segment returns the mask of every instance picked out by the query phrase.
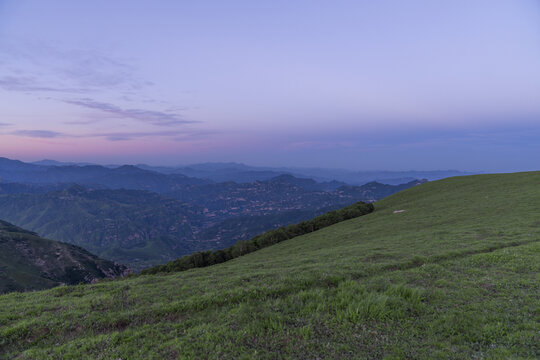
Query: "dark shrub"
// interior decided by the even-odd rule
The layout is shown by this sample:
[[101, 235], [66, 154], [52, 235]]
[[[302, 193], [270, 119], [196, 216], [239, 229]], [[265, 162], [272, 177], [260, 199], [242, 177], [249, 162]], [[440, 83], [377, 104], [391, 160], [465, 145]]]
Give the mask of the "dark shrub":
[[222, 250], [199, 252], [180, 258], [165, 265], [161, 265], [146, 269], [141, 272], [143, 274], [154, 274], [162, 272], [167, 272], [184, 271], [192, 268], [208, 266], [221, 263], [232, 259], [278, 243], [289, 239], [315, 231], [342, 221], [368, 214], [374, 211], [374, 205], [361, 202], [352, 205], [339, 210], [332, 211], [317, 217], [309, 221], [305, 221], [265, 232], [265, 233], [258, 235], [249, 240], [241, 240], [232, 246]]

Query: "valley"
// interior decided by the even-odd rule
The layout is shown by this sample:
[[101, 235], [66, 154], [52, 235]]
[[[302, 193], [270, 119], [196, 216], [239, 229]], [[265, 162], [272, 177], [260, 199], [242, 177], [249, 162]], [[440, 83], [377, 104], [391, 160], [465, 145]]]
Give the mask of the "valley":
[[[60, 167], [30, 164], [4, 159], [0, 164], [0, 174], [9, 174], [8, 178], [29, 182], [0, 182], [0, 218], [49, 238], [78, 245], [103, 258], [125, 264], [136, 271], [155, 265], [164, 263], [194, 252], [225, 248], [239, 241], [248, 239], [262, 232], [302, 221], [359, 201], [372, 202], [396, 192], [426, 182], [418, 180], [399, 185], [390, 185], [374, 182], [356, 186], [335, 182], [323, 182], [282, 174], [268, 180], [245, 183], [228, 182], [216, 183], [209, 180], [164, 174], [123, 165], [114, 169], [90, 165], [80, 166], [72, 165]], [[143, 189], [161, 190], [156, 192]]]

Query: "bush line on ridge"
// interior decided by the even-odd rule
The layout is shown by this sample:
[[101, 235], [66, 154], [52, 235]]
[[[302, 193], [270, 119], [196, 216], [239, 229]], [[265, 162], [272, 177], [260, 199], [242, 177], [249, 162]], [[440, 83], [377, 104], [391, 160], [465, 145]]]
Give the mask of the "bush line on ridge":
[[141, 274], [152, 274], [174, 272], [182, 271], [219, 264], [292, 238], [313, 232], [340, 222], [365, 215], [374, 211], [374, 205], [370, 203], [359, 202], [341, 209], [332, 211], [309, 220], [265, 232], [248, 240], [242, 240], [231, 246], [221, 250], [198, 252], [183, 257], [165, 264], [156, 266], [142, 270]]

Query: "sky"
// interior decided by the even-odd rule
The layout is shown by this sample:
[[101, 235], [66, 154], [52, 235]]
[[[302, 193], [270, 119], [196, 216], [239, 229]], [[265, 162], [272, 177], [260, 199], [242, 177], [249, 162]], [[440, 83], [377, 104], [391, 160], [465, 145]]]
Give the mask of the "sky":
[[262, 1], [95, 0], [89, 1], [55, 0], [0, 0], [0, 156], [29, 161], [47, 158], [65, 161], [167, 165], [235, 161], [254, 165], [341, 168], [356, 170], [416, 170], [450, 169], [494, 172], [540, 170], [540, 1], [536, 0], [379, 0], [284, 0]]

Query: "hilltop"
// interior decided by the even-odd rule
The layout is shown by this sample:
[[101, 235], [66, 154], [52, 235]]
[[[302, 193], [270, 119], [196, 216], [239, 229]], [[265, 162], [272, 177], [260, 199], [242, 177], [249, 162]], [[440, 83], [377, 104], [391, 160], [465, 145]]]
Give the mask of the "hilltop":
[[74, 287], [62, 287], [37, 293], [9, 294], [0, 297], [0, 357], [20, 359], [103, 358], [142, 359], [210, 358], [235, 359], [315, 358], [388, 359], [537, 358], [540, 353], [538, 310], [540, 259], [540, 223], [538, 219], [540, 199], [540, 172], [456, 177], [415, 186], [377, 202], [373, 213], [286, 241], [218, 265], [175, 273], [139, 276], [121, 280]]
[[12, 291], [37, 290], [54, 287], [63, 284], [91, 283], [104, 278], [112, 278], [128, 274], [128, 269], [124, 266], [101, 259], [79, 247], [51, 240], [41, 238], [34, 233], [0, 220], [0, 293]]

